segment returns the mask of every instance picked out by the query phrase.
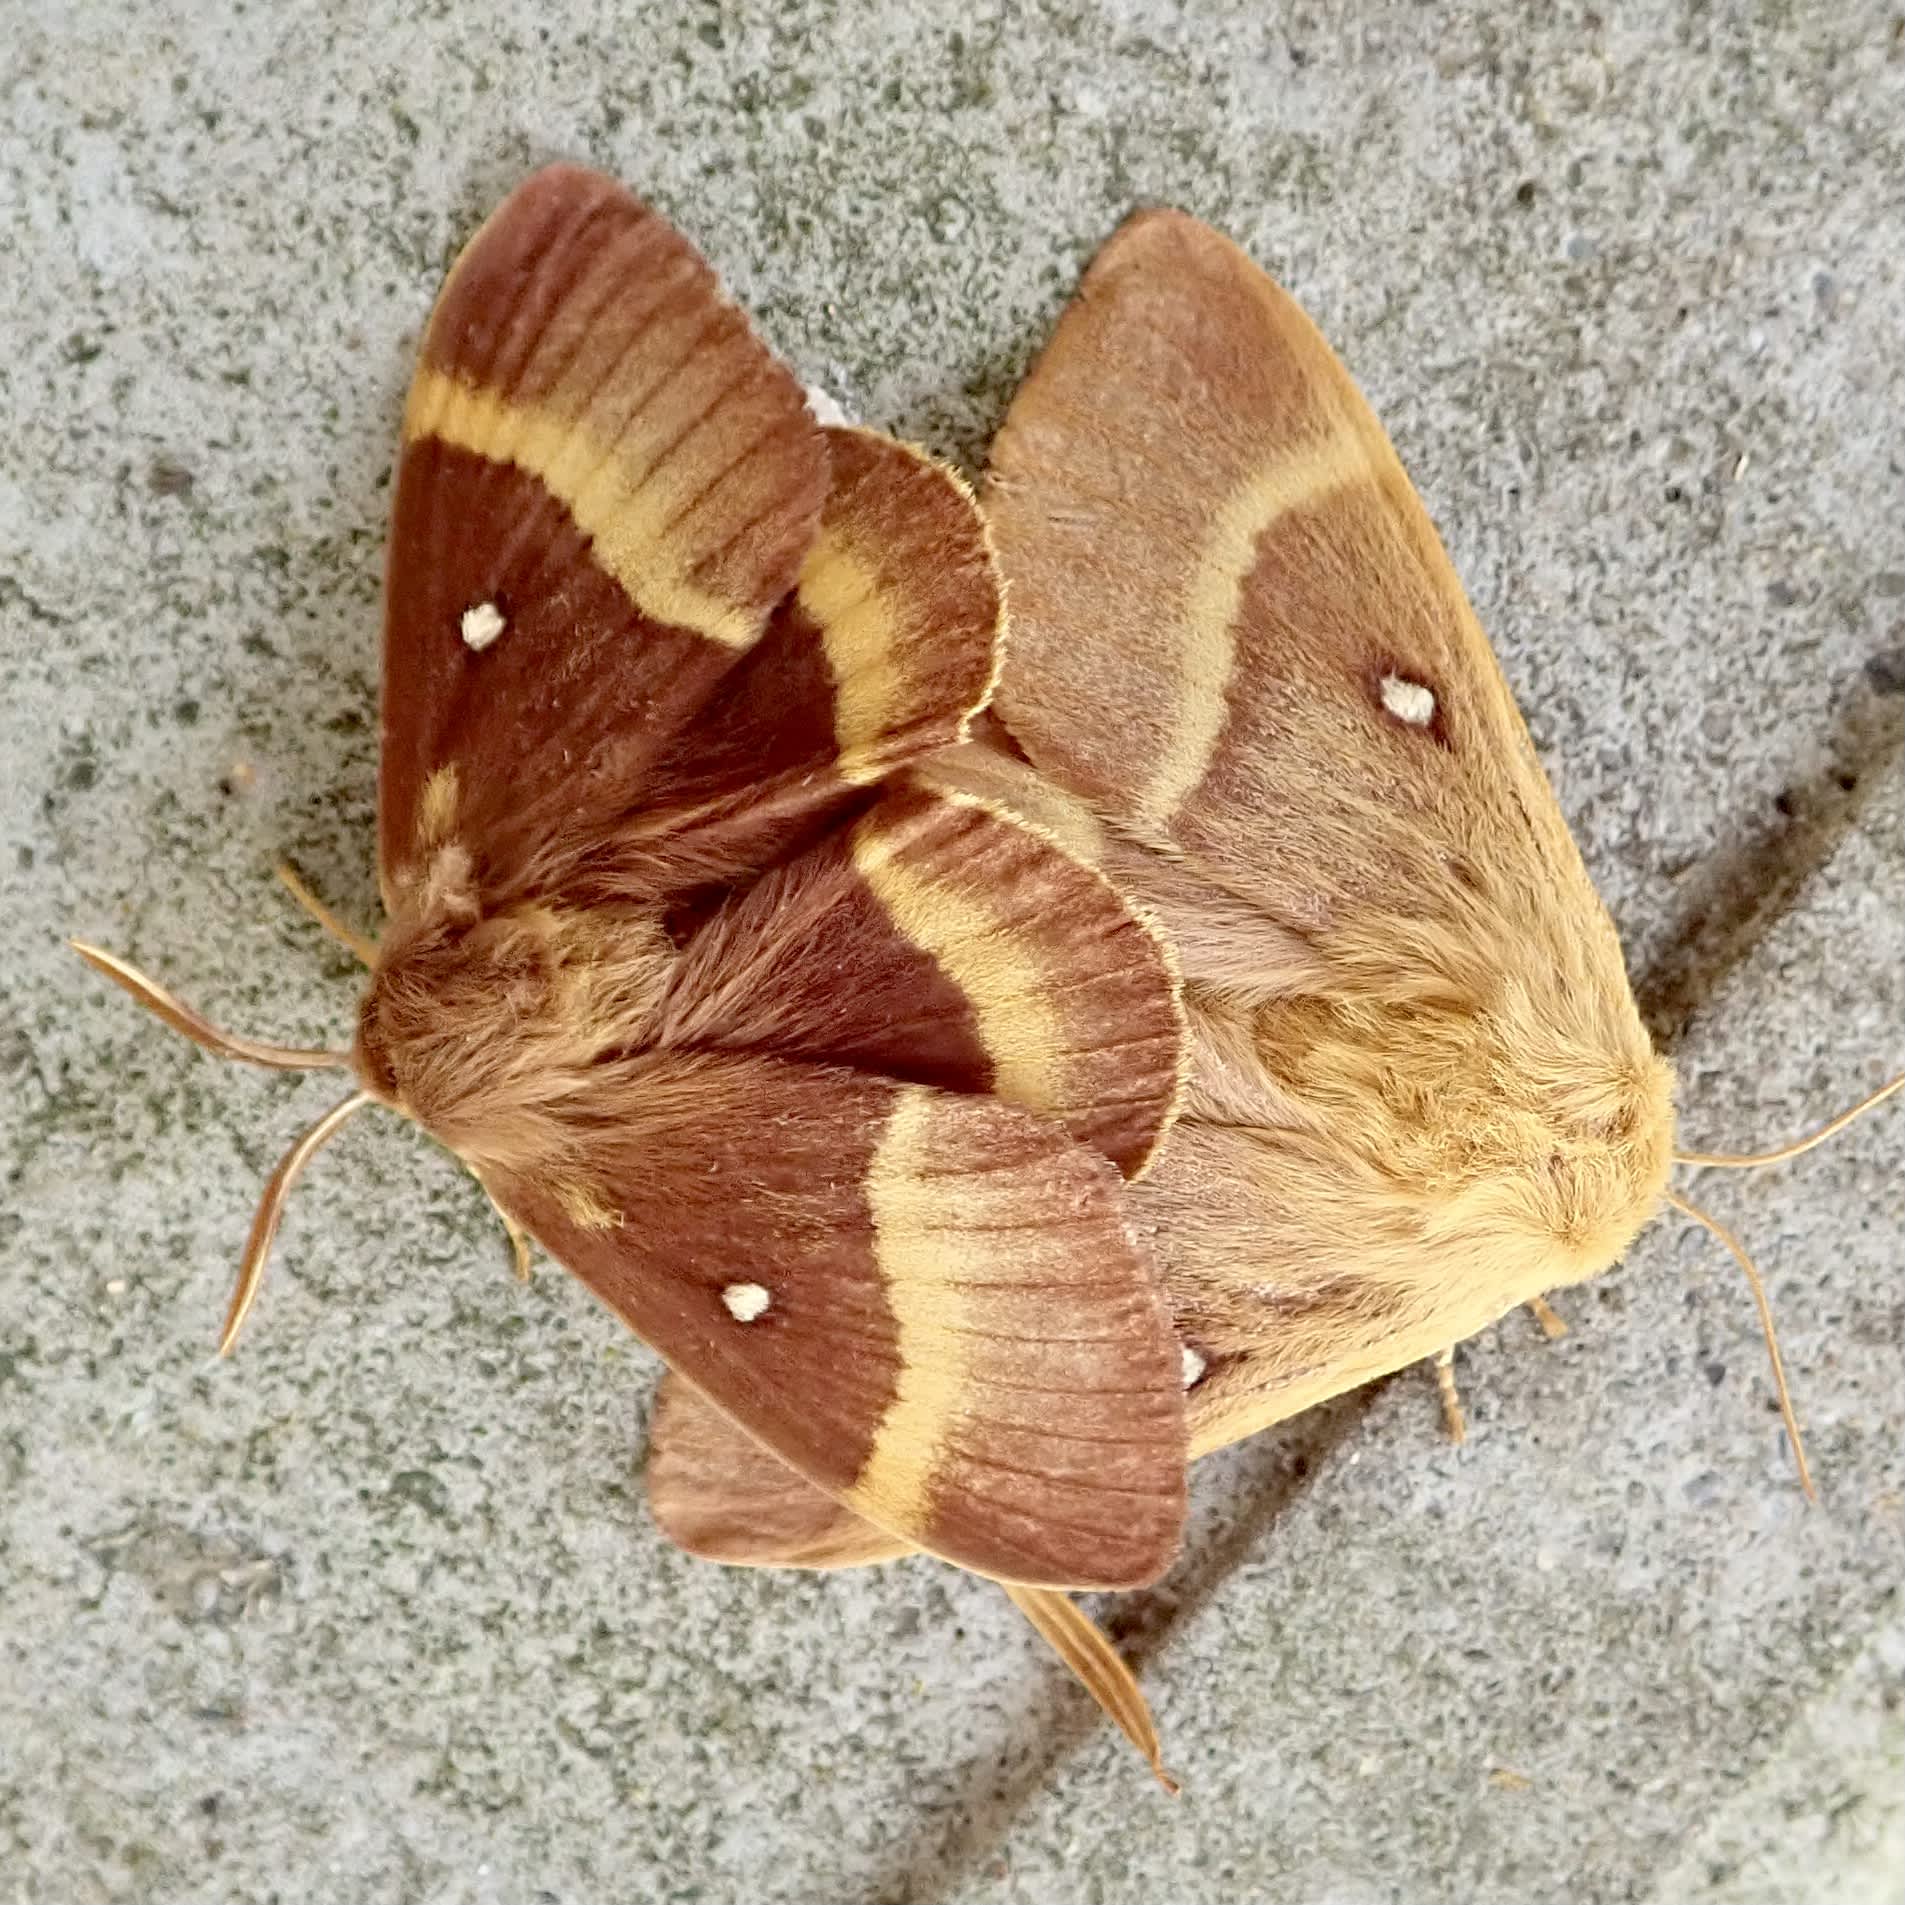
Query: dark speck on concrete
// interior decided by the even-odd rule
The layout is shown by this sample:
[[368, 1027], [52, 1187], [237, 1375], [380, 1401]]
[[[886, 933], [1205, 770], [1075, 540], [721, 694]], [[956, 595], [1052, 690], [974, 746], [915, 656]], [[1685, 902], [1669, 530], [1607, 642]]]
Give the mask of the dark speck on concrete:
[[1869, 657], [1865, 665], [1866, 678], [1879, 693], [1890, 696], [1905, 695], [1905, 644]]
[[189, 496], [194, 487], [196, 479], [190, 468], [176, 459], [161, 455], [152, 461], [147, 470], [147, 486], [154, 494], [169, 497]]

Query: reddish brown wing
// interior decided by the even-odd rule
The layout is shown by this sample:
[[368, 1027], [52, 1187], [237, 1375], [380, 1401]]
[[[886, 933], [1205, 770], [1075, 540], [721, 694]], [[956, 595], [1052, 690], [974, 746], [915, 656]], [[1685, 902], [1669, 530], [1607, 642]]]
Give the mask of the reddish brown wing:
[[479, 850], [478, 883], [494, 899], [558, 868], [574, 847], [631, 810], [658, 759], [731, 667], [758, 639], [812, 546], [827, 479], [826, 446], [795, 379], [771, 357], [688, 242], [611, 180], [559, 166], [533, 176], [492, 216], [458, 259], [433, 312], [406, 410], [388, 569], [380, 785], [380, 856], [387, 906], [429, 846], [453, 833]]
[[496, 1193], [550, 1251], [749, 1433], [861, 1516], [964, 1567], [1033, 1585], [1134, 1585], [1157, 1577], [1175, 1554], [1184, 1515], [1184, 1418], [1178, 1354], [1154, 1271], [1125, 1231], [1116, 1171], [1049, 1122], [984, 1099], [754, 1055], [684, 1050], [631, 1059], [614, 1124], [592, 1134], [564, 1177], [491, 1174]]
[[657, 768], [642, 805], [597, 862], [616, 887], [643, 892], [716, 884], [772, 864], [811, 841], [899, 766], [959, 741], [990, 693], [1000, 659], [1001, 591], [982, 518], [961, 480], [914, 449], [863, 430], [828, 430], [833, 483], [795, 592], [777, 609], [762, 640], [729, 674]]
[[651, 1426], [646, 1484], [651, 1508], [665, 1535], [685, 1552], [727, 1564], [829, 1569], [889, 1560], [913, 1551], [911, 1543], [867, 1522], [768, 1451], [672, 1371], [661, 1380]]
[[779, 868], [715, 914], [689, 944], [657, 1016], [657, 1042], [674, 1047], [764, 1050], [964, 1092], [990, 1092], [1011, 1104], [1052, 1117], [1133, 1175], [1149, 1161], [1176, 1110], [1183, 1029], [1166, 945], [1099, 874], [1047, 837], [979, 796], [900, 776], [860, 821]]

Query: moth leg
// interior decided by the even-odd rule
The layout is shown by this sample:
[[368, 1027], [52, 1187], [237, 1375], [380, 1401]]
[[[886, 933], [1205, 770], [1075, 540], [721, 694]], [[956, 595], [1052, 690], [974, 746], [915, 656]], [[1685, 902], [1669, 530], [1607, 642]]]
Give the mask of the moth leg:
[[329, 935], [344, 945], [367, 967], [374, 966], [378, 949], [373, 941], [344, 922], [310, 889], [288, 862], [280, 862], [275, 869], [277, 877], [301, 908]]
[[1435, 1357], [1434, 1362], [1448, 1436], [1453, 1443], [1460, 1445], [1466, 1441], [1467, 1430], [1466, 1419], [1454, 1372], [1454, 1345], [1449, 1345]]
[[1569, 1334], [1569, 1325], [1548, 1304], [1542, 1297], [1537, 1296], [1529, 1300], [1527, 1307], [1549, 1340], [1557, 1340]]
[[531, 1280], [532, 1262], [528, 1235], [511, 1215], [498, 1201], [478, 1168], [465, 1160], [466, 1167], [481, 1187], [507, 1232], [512, 1249], [515, 1275], [519, 1283], [526, 1284]]

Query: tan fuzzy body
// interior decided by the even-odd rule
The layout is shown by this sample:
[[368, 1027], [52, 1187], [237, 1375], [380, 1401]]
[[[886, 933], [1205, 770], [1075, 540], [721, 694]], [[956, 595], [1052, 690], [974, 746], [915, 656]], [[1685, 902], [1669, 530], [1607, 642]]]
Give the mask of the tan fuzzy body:
[[[1658, 1207], [1672, 1153], [1671, 1082], [1624, 992], [1596, 985], [1566, 949], [1528, 934], [1501, 947], [1515, 956], [1422, 986], [1419, 963], [1384, 968], [1359, 947], [1343, 967], [1324, 955], [1321, 988], [1252, 1003], [1203, 984], [1189, 989], [1194, 1074], [1186, 1112], [1160, 1165], [1131, 1195], [1166, 1275], [1182, 1336], [1206, 1361], [1192, 1397], [1193, 1452], [1204, 1452], [1466, 1338], [1527, 1299], [1608, 1269]], [[1414, 922], [1397, 922], [1390, 946], [1402, 951], [1424, 936]], [[1606, 926], [1591, 915], [1567, 922], [1571, 931]]]

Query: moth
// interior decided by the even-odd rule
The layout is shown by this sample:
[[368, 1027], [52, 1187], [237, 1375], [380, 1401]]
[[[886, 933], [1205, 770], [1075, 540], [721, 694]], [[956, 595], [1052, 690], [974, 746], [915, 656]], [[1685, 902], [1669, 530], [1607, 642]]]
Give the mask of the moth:
[[[1447, 1354], [1521, 1303], [1559, 1330], [1543, 1297], [1606, 1271], [1674, 1194], [1672, 1165], [1762, 1162], [1676, 1151], [1671, 1073], [1642, 1026], [1619, 947], [1494, 656], [1413, 486], [1349, 374], [1305, 314], [1236, 245], [1191, 217], [1160, 210], [1131, 218], [1104, 247], [1008, 411], [982, 493], [1010, 593], [1011, 639], [996, 708], [1010, 739], [951, 752], [926, 771], [1040, 822], [1159, 917], [1179, 954], [1191, 1031], [1190, 1088], [1158, 1166], [1128, 1196], [1164, 1271], [1178, 1333], [1195, 1457], [1422, 1358], [1439, 1357], [1452, 1427], [1461, 1425]], [[888, 1558], [901, 1549], [741, 1441], [682, 1384], [664, 1383], [648, 1480], [661, 1526], [688, 1550], [728, 1562], [823, 1566]], [[1046, 1599], [1027, 1610], [1154, 1766], [1158, 1739], [1128, 1671]], [[1800, 1439], [1755, 1277], [1795, 1456]]]
[[261, 1202], [223, 1337], [228, 1350], [253, 1301], [291, 1180], [350, 1115], [376, 1104], [415, 1119], [475, 1172], [513, 1231], [534, 1238], [662, 1356], [718, 1418], [856, 1521], [1013, 1584], [1126, 1586], [1156, 1578], [1177, 1551], [1185, 1512], [1186, 1412], [1179, 1347], [1154, 1260], [1129, 1229], [1120, 1189], [1154, 1152], [1179, 1098], [1184, 1026], [1169, 948], [1101, 872], [1001, 803], [915, 771], [966, 735], [998, 679], [1002, 591], [986, 528], [965, 485], [917, 451], [860, 430], [826, 429], [685, 237], [609, 179], [557, 166], [522, 184], [458, 257], [431, 315], [405, 411], [388, 550], [377, 855], [385, 916], [349, 1051], [285, 1049], [220, 1032], [150, 979], [94, 946], [78, 950], [176, 1028], [226, 1058], [348, 1071], [352, 1093], [292, 1146]]

